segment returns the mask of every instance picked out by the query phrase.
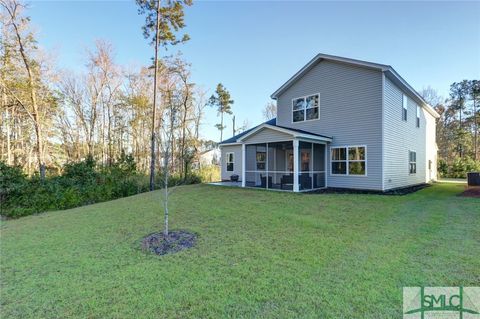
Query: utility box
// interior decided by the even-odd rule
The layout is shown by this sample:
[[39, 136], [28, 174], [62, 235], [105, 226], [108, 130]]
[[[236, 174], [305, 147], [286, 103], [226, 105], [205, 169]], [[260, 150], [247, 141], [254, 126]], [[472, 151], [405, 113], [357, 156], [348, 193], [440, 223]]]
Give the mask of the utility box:
[[480, 186], [480, 172], [470, 172], [466, 174], [468, 175], [467, 176], [468, 186]]

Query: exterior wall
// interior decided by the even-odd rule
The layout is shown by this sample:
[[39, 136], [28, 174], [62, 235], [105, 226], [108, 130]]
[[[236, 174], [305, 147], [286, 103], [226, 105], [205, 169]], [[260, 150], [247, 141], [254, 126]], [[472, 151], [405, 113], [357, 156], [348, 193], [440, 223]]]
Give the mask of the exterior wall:
[[243, 142], [247, 144], [264, 143], [277, 142], [288, 141], [293, 139], [292, 135], [274, 130], [268, 128], [264, 128], [253, 135], [249, 137], [244, 139]]
[[[333, 137], [333, 142], [327, 146], [327, 156], [328, 160], [327, 171], [328, 187], [335, 187], [382, 190], [382, 72], [331, 61], [321, 61], [278, 97], [277, 104], [277, 125], [302, 130]], [[330, 154], [330, 146], [345, 146], [348, 145], [367, 145], [367, 176], [343, 176], [331, 175]], [[292, 123], [292, 99], [314, 93], [320, 93], [320, 100], [319, 119], [311, 121]]]
[[[234, 174], [239, 175], [239, 182], [242, 178], [242, 145], [233, 145], [229, 146], [221, 146], [221, 180], [230, 180], [230, 176]], [[226, 158], [226, 153], [234, 152], [234, 171], [227, 171]]]
[[[426, 181], [428, 182], [437, 180], [437, 153], [438, 151], [436, 141], [436, 119], [430, 114], [424, 110], [423, 110], [426, 120]], [[429, 167], [429, 161], [431, 161], [431, 167]]]
[[[384, 163], [385, 167], [384, 176], [384, 184], [385, 190], [423, 183], [427, 181], [426, 177], [428, 168], [427, 151], [427, 140], [426, 136], [427, 128], [427, 116], [433, 119], [433, 130], [435, 130], [434, 118], [422, 109], [420, 113], [420, 128], [416, 128], [416, 109], [417, 105], [407, 94], [407, 121], [402, 121], [402, 106], [403, 92], [392, 82], [387, 78], [385, 78], [384, 97]], [[416, 174], [409, 174], [409, 151], [416, 151], [417, 165], [417, 170]], [[431, 146], [432, 138], [434, 143], [435, 136], [433, 132], [433, 137], [429, 135], [429, 157], [431, 157], [433, 152]], [[430, 119], [428, 129], [432, 131], [432, 123]]]

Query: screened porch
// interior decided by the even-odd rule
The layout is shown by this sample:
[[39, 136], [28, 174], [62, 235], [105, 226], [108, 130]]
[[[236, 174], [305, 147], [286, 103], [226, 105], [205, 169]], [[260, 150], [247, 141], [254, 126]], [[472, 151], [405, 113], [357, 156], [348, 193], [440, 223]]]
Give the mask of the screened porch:
[[243, 148], [245, 165], [243, 182], [245, 187], [252, 187], [290, 191], [307, 191], [326, 187], [326, 144], [297, 140], [278, 142], [250, 144], [245, 144]]

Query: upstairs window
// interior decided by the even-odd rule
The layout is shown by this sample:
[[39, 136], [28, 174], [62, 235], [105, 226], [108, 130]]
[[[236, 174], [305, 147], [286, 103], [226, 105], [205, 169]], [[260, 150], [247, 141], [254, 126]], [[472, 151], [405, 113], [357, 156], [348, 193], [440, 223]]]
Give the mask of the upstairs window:
[[416, 174], [416, 152], [414, 151], [409, 151], [409, 174]]
[[416, 127], [419, 128], [420, 126], [420, 108], [417, 104], [416, 111]]
[[234, 171], [234, 153], [232, 152], [228, 152], [230, 153], [226, 153], [226, 170], [229, 171]]
[[331, 147], [331, 175], [355, 175], [366, 176], [366, 146], [348, 146], [346, 147]]
[[402, 119], [403, 121], [407, 121], [407, 112], [408, 106], [407, 101], [407, 97], [404, 93], [402, 96]]
[[319, 117], [319, 94], [315, 94], [307, 96], [303, 97], [292, 99], [292, 122], [299, 122], [318, 119]]

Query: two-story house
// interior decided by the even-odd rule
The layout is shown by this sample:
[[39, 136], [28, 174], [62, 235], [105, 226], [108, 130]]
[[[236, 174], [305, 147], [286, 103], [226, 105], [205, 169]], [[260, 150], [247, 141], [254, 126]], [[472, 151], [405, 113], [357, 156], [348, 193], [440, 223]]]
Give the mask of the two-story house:
[[277, 117], [220, 143], [221, 151], [221, 180], [228, 180], [233, 175], [238, 175], [242, 186], [295, 191], [306, 191], [328, 187], [385, 191], [425, 183], [436, 179], [437, 149], [435, 139], [435, 122], [439, 115], [391, 66], [322, 54], [314, 58], [270, 96], [277, 101]]

